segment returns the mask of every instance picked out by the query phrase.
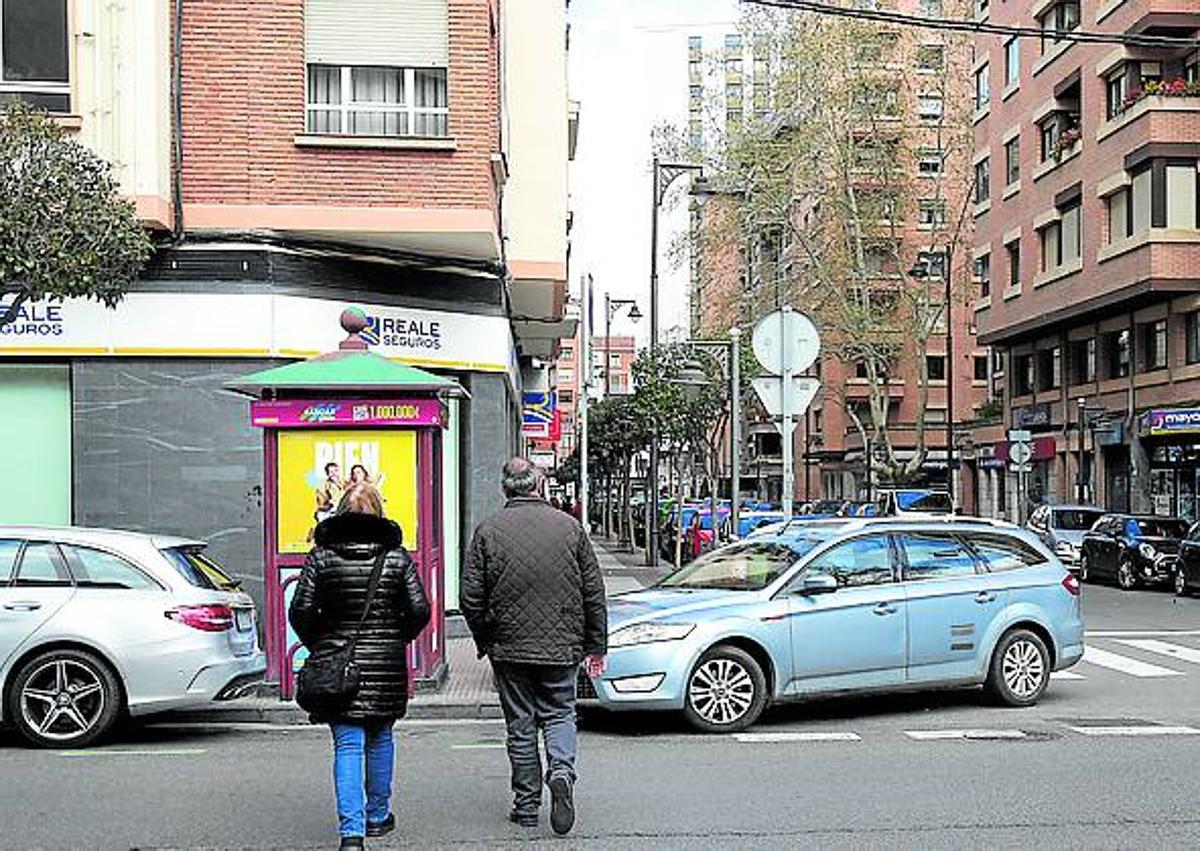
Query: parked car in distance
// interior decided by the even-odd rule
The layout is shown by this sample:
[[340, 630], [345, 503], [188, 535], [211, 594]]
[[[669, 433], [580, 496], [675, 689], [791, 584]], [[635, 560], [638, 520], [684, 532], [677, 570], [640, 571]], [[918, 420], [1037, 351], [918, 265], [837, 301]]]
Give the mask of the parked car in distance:
[[1063, 504], [1059, 505], [1043, 505], [1034, 510], [1026, 524], [1064, 563], [1070, 569], [1078, 570], [1080, 547], [1085, 535], [1104, 514], [1103, 510], [1094, 506], [1081, 504]]
[[954, 507], [950, 494], [944, 491], [925, 489], [885, 489], [878, 492], [876, 501], [877, 509], [876, 516], [891, 517], [946, 515], [954, 515]]
[[1035, 703], [1050, 683], [1050, 673], [1076, 664], [1084, 650], [1078, 581], [1034, 534], [1010, 525], [975, 519], [910, 520], [846, 518], [781, 524], [774, 534], [760, 534], [709, 553], [647, 589], [609, 597], [609, 667], [594, 681], [580, 670], [580, 695], [612, 710], [680, 710], [694, 727], [704, 732], [733, 732], [751, 725], [768, 704], [833, 693], [980, 685], [1001, 703], [1022, 707]]
[[1112, 578], [1123, 590], [1131, 590], [1140, 585], [1167, 583], [1174, 584], [1181, 543], [1188, 530], [1186, 522], [1176, 518], [1111, 513], [1104, 514], [1084, 536], [1080, 550], [1079, 578], [1084, 582]]
[[82, 747], [104, 736], [121, 717], [181, 708], [238, 696], [264, 676], [267, 661], [259, 646], [254, 603], [195, 540], [100, 529], [0, 526], [0, 721], [13, 726], [31, 744], [44, 747]]
[[1177, 596], [1188, 596], [1200, 583], [1200, 522], [1192, 524], [1180, 545], [1179, 563], [1174, 578], [1174, 589]]

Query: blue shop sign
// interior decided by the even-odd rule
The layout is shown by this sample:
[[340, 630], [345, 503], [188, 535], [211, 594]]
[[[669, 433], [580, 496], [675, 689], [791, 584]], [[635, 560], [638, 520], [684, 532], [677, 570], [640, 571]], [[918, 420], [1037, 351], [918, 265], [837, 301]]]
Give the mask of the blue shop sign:
[[1200, 408], [1182, 408], [1178, 409], [1152, 409], [1143, 414], [1142, 425], [1142, 435], [1147, 436], [1165, 436], [1181, 434], [1200, 434]]

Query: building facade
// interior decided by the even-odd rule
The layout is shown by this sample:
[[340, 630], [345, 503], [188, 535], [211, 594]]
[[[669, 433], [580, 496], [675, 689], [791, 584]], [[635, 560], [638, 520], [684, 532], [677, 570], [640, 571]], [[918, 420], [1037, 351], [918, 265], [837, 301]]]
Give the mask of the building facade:
[[567, 161], [572, 133], [567, 102], [564, 4], [547, 0], [502, 4], [494, 0], [275, 0], [234, 6], [206, 0], [144, 9], [89, 0], [52, 0], [54, 13], [24, 21], [44, 43], [61, 44], [65, 59], [42, 87], [0, 81], [0, 97], [24, 97], [46, 108], [111, 163], [158, 246], [139, 283], [115, 311], [80, 302], [31, 305], [20, 321], [0, 331], [0, 404], [30, 411], [15, 437], [55, 460], [49, 478], [41, 466], [17, 475], [39, 481], [39, 506], [0, 502], [0, 521], [60, 522], [173, 532], [205, 539], [257, 597], [262, 564], [262, 437], [250, 429], [245, 403], [222, 389], [236, 375], [337, 348], [337, 316], [348, 306], [361, 306], [371, 323], [365, 336], [377, 352], [457, 379], [471, 396], [452, 405], [444, 486], [448, 607], [455, 607], [459, 539], [500, 500], [498, 468], [520, 445], [521, 390], [539, 358], [548, 358], [565, 332]]
[[[979, 16], [1000, 24], [1043, 28], [1042, 38], [977, 38], [977, 74], [990, 76], [994, 94], [977, 119], [975, 163], [991, 171], [991, 195], [979, 200], [974, 256], [981, 287], [976, 313], [981, 339], [997, 349], [992, 380], [1000, 404], [996, 424], [976, 430], [976, 450], [991, 468], [981, 487], [980, 502], [1013, 519], [1023, 517], [1031, 500], [1089, 501], [1112, 510], [1133, 510], [1197, 518], [1200, 381], [1200, 82], [1200, 16], [1194, 4], [1175, 0], [1121, 0], [1094, 5], [1058, 0], [1033, 7], [983, 3]], [[1009, 452], [1004, 430], [1015, 427], [1034, 433], [1034, 459], [1025, 483], [1004, 468]], [[1078, 28], [1124, 34], [1132, 40], [1124, 44], [1077, 43], [1062, 35]], [[1160, 43], [1137, 44], [1137, 36], [1161, 37]]]

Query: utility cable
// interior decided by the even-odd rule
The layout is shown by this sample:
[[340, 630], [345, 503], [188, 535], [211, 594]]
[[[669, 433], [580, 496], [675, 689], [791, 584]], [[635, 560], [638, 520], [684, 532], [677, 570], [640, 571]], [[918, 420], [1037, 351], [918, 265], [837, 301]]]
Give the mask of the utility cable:
[[1128, 46], [1184, 49], [1200, 47], [1200, 38], [1194, 39], [1133, 33], [1090, 32], [1079, 29], [1065, 30], [998, 24], [987, 21], [969, 21], [951, 18], [914, 15], [886, 10], [848, 8], [817, 0], [741, 0], [747, 4], [799, 11], [805, 11], [821, 15], [928, 29], [1039, 39], [1049, 38], [1080, 43], [1118, 44]]

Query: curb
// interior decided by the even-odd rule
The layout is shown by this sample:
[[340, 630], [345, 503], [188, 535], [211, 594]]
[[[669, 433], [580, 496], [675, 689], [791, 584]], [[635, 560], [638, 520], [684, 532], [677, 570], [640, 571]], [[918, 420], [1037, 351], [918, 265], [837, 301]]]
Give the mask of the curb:
[[[280, 701], [270, 705], [220, 705], [205, 709], [180, 711], [155, 716], [152, 722], [214, 724], [266, 724], [280, 726], [290, 726], [310, 723], [308, 714], [291, 701]], [[497, 720], [503, 717], [498, 700], [484, 701], [468, 701], [422, 698], [410, 701], [405, 720]]]

